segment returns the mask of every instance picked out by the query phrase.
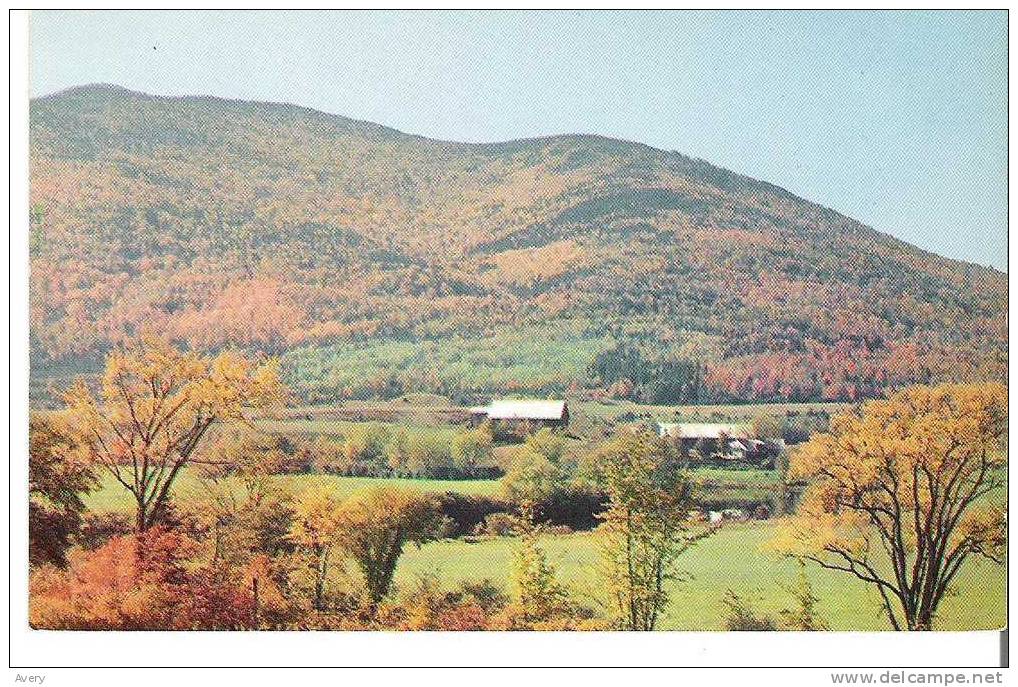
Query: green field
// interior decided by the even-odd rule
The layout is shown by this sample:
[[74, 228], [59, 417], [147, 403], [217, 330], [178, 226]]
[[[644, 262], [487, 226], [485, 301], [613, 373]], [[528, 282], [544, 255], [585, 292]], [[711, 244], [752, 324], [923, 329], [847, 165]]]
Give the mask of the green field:
[[490, 389], [528, 389], [533, 393], [562, 391], [582, 375], [587, 364], [599, 353], [613, 346], [615, 342], [607, 337], [592, 337], [583, 333], [587, 323], [563, 321], [552, 327], [532, 329], [524, 332], [508, 329], [480, 338], [455, 336], [412, 341], [387, 339], [308, 346], [288, 350], [282, 357], [283, 378], [300, 396], [313, 402], [344, 397], [400, 394], [409, 389], [485, 390]]
[[780, 479], [777, 471], [757, 469], [731, 469], [707, 467], [698, 467], [690, 471], [694, 481], [703, 481], [707, 480], [734, 486], [761, 487], [770, 487], [776, 485]]
[[[471, 495], [497, 496], [499, 489], [499, 480], [451, 480], [403, 479], [340, 476], [315, 474], [277, 475], [270, 478], [294, 496], [315, 484], [325, 484], [333, 488], [339, 497], [345, 497], [362, 488], [381, 485], [406, 487], [428, 492], [444, 493], [448, 491]], [[134, 507], [133, 497], [105, 471], [101, 477], [101, 487], [84, 498], [87, 509], [94, 511], [128, 511]], [[185, 469], [177, 479], [173, 489], [174, 498], [185, 502], [200, 495], [203, 489], [201, 482], [192, 472]], [[239, 482], [233, 481], [235, 485], [239, 488]]]
[[801, 403], [708, 404], [702, 405], [649, 405], [620, 400], [607, 402], [588, 401], [570, 402], [570, 408], [574, 407], [591, 416], [611, 421], [626, 413], [658, 421], [699, 420], [703, 421], [710, 419], [748, 422], [760, 416], [771, 416], [804, 415], [811, 412], [834, 414], [852, 406], [847, 403], [827, 403], [823, 402]]
[[257, 419], [254, 425], [266, 432], [294, 436], [305, 437], [323, 435], [334, 437], [343, 437], [370, 424], [377, 425], [391, 431], [404, 428], [448, 442], [458, 433], [466, 430], [465, 426], [459, 427], [451, 425], [430, 425], [417, 422], [386, 422], [378, 421], [370, 423], [336, 419], [299, 419], [295, 418], [279, 419], [265, 419]]
[[[717, 534], [681, 556], [680, 567], [692, 577], [688, 581], [670, 583], [671, 601], [660, 627], [666, 630], [724, 630], [725, 609], [721, 601], [728, 588], [753, 602], [758, 609], [775, 614], [792, 603], [790, 596], [781, 586], [795, 584], [799, 565], [765, 550], [765, 543], [772, 538], [779, 521], [728, 525]], [[475, 543], [453, 540], [429, 543], [418, 549], [408, 548], [398, 566], [396, 582], [406, 589], [419, 575], [433, 573], [447, 586], [461, 581], [489, 578], [498, 585], [507, 587], [515, 542], [510, 537]], [[996, 629], [1005, 626], [1005, 569], [973, 559], [959, 577], [959, 594], [944, 601], [937, 629], [948, 630]], [[879, 609], [879, 595], [866, 585], [846, 575], [809, 567], [808, 576], [820, 601], [820, 610], [833, 630], [890, 630]], [[597, 552], [591, 532], [541, 538], [550, 561], [559, 569], [559, 579], [588, 604], [595, 606], [599, 597], [597, 578]]]
[[[345, 497], [362, 488], [385, 485], [438, 493], [451, 492], [472, 495], [498, 497], [500, 493], [500, 480], [445, 480], [354, 477], [323, 474], [288, 474], [272, 476], [270, 480], [295, 496], [314, 484], [324, 484], [334, 489], [339, 498]], [[696, 481], [708, 480], [717, 484], [709, 494], [714, 497], [757, 499], [765, 498], [776, 483], [777, 473], [759, 470], [730, 470], [703, 468], [692, 472]], [[100, 488], [84, 497], [86, 507], [93, 511], [128, 511], [134, 507], [133, 497], [105, 471], [100, 474]], [[173, 488], [174, 499], [185, 502], [200, 496], [204, 488], [194, 472], [185, 468], [178, 477]], [[227, 480], [239, 489], [240, 482]]]

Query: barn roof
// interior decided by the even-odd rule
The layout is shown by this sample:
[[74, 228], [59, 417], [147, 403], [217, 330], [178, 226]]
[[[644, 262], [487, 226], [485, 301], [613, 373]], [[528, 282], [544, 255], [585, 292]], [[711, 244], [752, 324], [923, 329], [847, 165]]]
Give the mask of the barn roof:
[[730, 439], [742, 439], [749, 438], [751, 431], [751, 426], [744, 424], [718, 423], [659, 423], [660, 436], [666, 436], [696, 439], [717, 439], [724, 435]]
[[520, 419], [543, 420], [558, 420], [563, 418], [566, 412], [566, 402], [562, 400], [493, 400], [488, 406], [472, 408], [471, 412], [487, 415], [489, 419]]

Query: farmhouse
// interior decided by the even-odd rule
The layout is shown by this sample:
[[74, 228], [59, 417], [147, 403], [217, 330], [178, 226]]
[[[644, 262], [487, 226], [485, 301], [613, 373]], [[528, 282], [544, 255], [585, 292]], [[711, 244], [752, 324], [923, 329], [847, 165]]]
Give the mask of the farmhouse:
[[722, 438], [730, 440], [742, 440], [750, 438], [752, 431], [751, 426], [744, 424], [714, 423], [659, 423], [659, 433], [661, 437], [667, 437], [680, 438], [685, 444], [687, 440], [691, 443], [701, 440], [718, 440]]
[[748, 459], [756, 453], [759, 452], [764, 445], [763, 441], [752, 439], [733, 439], [728, 442], [729, 455], [736, 460], [744, 461]]
[[564, 400], [493, 400], [488, 406], [474, 407], [470, 409], [473, 424], [479, 424], [487, 420], [504, 427], [527, 431], [531, 431], [544, 427], [566, 427], [569, 421], [569, 412], [567, 404]]
[[780, 449], [778, 443], [759, 440], [753, 436], [752, 428], [745, 424], [713, 423], [659, 423], [659, 433], [661, 437], [668, 437], [677, 440], [685, 450], [696, 453], [704, 460], [732, 461], [771, 464]]

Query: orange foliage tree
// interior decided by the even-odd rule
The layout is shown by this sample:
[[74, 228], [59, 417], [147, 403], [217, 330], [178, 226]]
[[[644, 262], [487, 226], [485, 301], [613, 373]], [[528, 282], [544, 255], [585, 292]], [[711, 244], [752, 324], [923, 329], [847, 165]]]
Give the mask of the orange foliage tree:
[[931, 630], [938, 607], [969, 557], [975, 555], [1002, 564], [1006, 535], [1006, 515], [1001, 494], [1006, 487], [1007, 389], [999, 384], [962, 385], [916, 386], [833, 419], [830, 433], [818, 434], [792, 456], [790, 477], [809, 482], [796, 517], [789, 520], [776, 544], [784, 552], [827, 569], [849, 573], [877, 588], [893, 629]]
[[136, 503], [136, 531], [142, 532], [160, 521], [168, 506], [171, 487], [182, 469], [190, 462], [209, 429], [217, 423], [245, 422], [245, 408], [264, 406], [282, 398], [283, 392], [275, 359], [257, 366], [235, 352], [224, 352], [213, 358], [180, 351], [165, 341], [147, 336], [109, 354], [98, 397], [80, 379], [67, 393], [66, 402], [77, 438], [93, 461], [133, 495]]
[[210, 572], [202, 569], [190, 570], [185, 566], [192, 543], [180, 534], [161, 527], [154, 527], [140, 534], [114, 538], [96, 551], [76, 550], [70, 554], [68, 570], [62, 570], [47, 566], [34, 572], [30, 580], [30, 622], [33, 627], [47, 629], [132, 630], [161, 629], [234, 629], [247, 626], [253, 618], [252, 598], [244, 591], [222, 583]]

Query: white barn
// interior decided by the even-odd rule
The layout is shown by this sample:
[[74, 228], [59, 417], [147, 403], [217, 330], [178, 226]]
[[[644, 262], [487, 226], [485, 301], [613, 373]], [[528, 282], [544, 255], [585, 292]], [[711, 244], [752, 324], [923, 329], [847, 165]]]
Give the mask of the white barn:
[[477, 424], [486, 420], [514, 423], [530, 423], [537, 426], [560, 427], [567, 426], [569, 419], [569, 413], [566, 401], [562, 400], [494, 400], [486, 406], [472, 407], [470, 411], [473, 421]]

